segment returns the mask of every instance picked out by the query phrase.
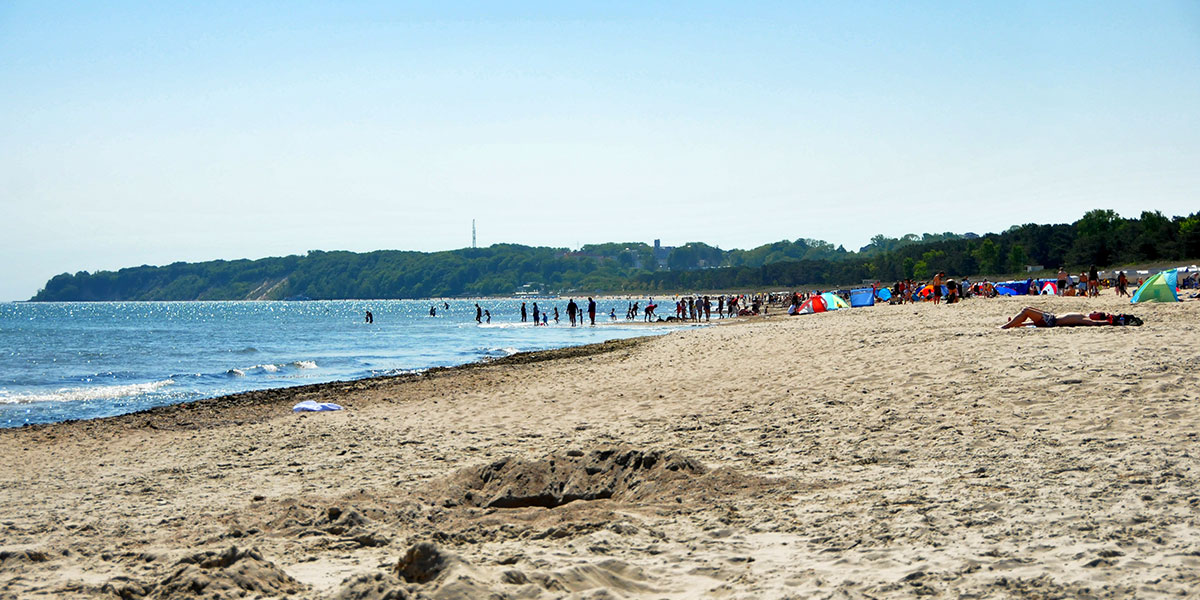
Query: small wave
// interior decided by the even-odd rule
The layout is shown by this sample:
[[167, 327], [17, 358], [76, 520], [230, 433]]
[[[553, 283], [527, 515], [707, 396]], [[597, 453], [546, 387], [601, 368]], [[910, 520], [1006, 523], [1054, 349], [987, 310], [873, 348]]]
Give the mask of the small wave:
[[235, 369], [230, 369], [226, 371], [226, 375], [233, 377], [244, 377], [245, 373], [243, 370], [234, 368]]
[[314, 369], [318, 368], [317, 362], [313, 361], [295, 361], [290, 364], [294, 367], [300, 369]]
[[263, 364], [259, 365], [256, 365], [252, 368], [258, 369], [264, 372], [269, 373], [274, 373], [279, 371], [279, 366], [272, 364]]
[[250, 346], [237, 350], [234, 350], [233, 353], [238, 354], [251, 354], [259, 352], [257, 348]]
[[136, 396], [152, 392], [175, 383], [173, 378], [154, 382], [111, 386], [99, 386], [76, 388], [62, 388], [54, 392], [46, 393], [18, 394], [12, 395], [0, 394], [0, 403], [7, 404], [18, 404], [40, 402], [71, 402], [113, 399]]
[[489, 347], [491, 348], [482, 349], [482, 353], [487, 356], [493, 357], [498, 356], [511, 356], [521, 351], [514, 347], [505, 347], [501, 348], [495, 347]]

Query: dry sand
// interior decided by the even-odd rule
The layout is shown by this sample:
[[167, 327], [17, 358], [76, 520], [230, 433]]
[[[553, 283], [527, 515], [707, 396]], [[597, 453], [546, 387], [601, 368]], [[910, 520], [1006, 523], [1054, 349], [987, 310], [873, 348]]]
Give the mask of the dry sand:
[[[1092, 300], [1065, 298], [975, 300], [952, 306], [885, 306], [809, 316], [760, 318], [732, 326], [687, 329], [662, 337], [542, 354], [417, 376], [254, 393], [102, 420], [0, 431], [0, 596], [150, 598], [610, 598], [1155, 597], [1195, 596], [1200, 588], [1200, 302], [1131, 307], [1112, 296]], [[1147, 321], [1142, 328], [995, 329], [1027, 302], [1059, 312], [1099, 309], [1136, 313]], [[343, 403], [341, 413], [291, 414], [291, 404], [309, 398]]]

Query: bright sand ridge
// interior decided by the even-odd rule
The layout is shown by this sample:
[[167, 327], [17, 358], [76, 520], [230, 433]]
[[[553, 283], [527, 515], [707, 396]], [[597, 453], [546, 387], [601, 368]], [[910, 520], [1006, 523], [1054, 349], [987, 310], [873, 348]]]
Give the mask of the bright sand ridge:
[[[176, 560], [202, 550], [257, 547], [265, 563], [298, 580], [295, 597], [383, 597], [342, 583], [348, 575], [385, 573], [414, 541], [432, 541], [464, 561], [425, 584], [401, 584], [414, 597], [638, 598], [941, 597], [1180, 597], [1200, 590], [1200, 351], [1200, 302], [1134, 307], [1109, 296], [1099, 299], [1052, 298], [975, 300], [952, 306], [886, 306], [791, 318], [780, 315], [728, 327], [688, 329], [589, 356], [451, 371], [413, 379], [327, 385], [230, 407], [215, 417], [180, 408], [98, 421], [0, 431], [0, 597], [103, 597], [131, 581], [148, 594], [176, 569]], [[640, 500], [581, 500], [555, 508], [469, 509], [438, 498], [437, 485], [457, 470], [513, 455], [527, 460], [615, 446], [675, 451], [718, 471], [672, 491]], [[1145, 318], [1144, 328], [995, 329], [1027, 302], [1056, 312], [1100, 310], [1131, 312]], [[331, 507], [358, 515], [352, 525], [377, 537], [364, 543], [329, 525]], [[291, 403], [309, 398], [343, 403], [342, 413], [293, 415]]]

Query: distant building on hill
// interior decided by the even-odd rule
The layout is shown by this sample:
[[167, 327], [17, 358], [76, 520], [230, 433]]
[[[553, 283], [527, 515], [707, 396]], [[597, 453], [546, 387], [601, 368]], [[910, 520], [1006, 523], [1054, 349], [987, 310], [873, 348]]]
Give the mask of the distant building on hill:
[[676, 247], [662, 246], [660, 239], [654, 239], [653, 255], [657, 268], [662, 269], [667, 267], [667, 261], [670, 254]]

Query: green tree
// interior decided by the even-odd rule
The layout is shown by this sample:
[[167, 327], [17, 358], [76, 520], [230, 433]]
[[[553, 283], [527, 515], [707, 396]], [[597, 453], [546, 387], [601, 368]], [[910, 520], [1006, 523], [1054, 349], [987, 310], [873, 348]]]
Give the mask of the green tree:
[[1029, 257], [1023, 246], [1019, 244], [1014, 244], [1010, 249], [1007, 260], [1008, 272], [1024, 272], [1029, 262]]
[[973, 252], [973, 255], [977, 263], [980, 274], [995, 274], [999, 272], [999, 249], [991, 238], [985, 238]]

